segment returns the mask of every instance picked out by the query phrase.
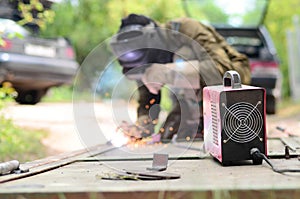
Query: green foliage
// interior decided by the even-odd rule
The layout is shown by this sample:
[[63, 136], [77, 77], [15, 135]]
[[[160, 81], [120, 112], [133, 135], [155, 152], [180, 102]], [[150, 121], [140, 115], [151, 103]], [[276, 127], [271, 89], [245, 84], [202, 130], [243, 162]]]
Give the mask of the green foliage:
[[[62, 36], [69, 37], [75, 46], [78, 60], [80, 64], [92, 49], [105, 40], [117, 32], [121, 22], [121, 18], [131, 13], [143, 14], [161, 22], [174, 18], [185, 16], [184, 7], [184, 1], [180, 0], [158, 0], [154, 2], [151, 0], [86, 0], [71, 1], [73, 0], [65, 0], [60, 3], [53, 6], [55, 14], [52, 25], [48, 23], [47, 28], [42, 32], [46, 36]], [[292, 16], [296, 14], [300, 14], [300, 10], [298, 8], [300, 4], [299, 0], [289, 0], [285, 1], [275, 0], [270, 0], [270, 3], [265, 22], [265, 24], [269, 30], [274, 41], [281, 61], [281, 68], [283, 75], [283, 95], [288, 97], [289, 93], [288, 66], [287, 59], [285, 31], [291, 26]], [[229, 21], [228, 17], [222, 10], [222, 8], [217, 7], [212, 3], [215, 1], [206, 1], [206, 5], [201, 5], [202, 9], [196, 4], [189, 8], [192, 16], [205, 21], [208, 17], [214, 21]], [[256, 9], [262, 6], [262, 1], [257, 1], [255, 5], [251, 5], [246, 9], [249, 13], [243, 17], [244, 23], [249, 24], [254, 21], [257, 21], [259, 16]], [[194, 1], [200, 4], [204, 1]]]
[[[41, 28], [44, 29], [46, 24], [46, 22], [52, 22], [54, 17], [54, 12], [51, 10], [45, 10], [43, 4], [39, 1], [41, 0], [30, 0], [30, 3], [24, 3], [21, 1], [19, 1], [18, 6], [18, 7], [21, 12], [21, 16], [24, 18], [18, 22], [19, 24], [23, 25], [28, 23], [32, 23], [37, 25]], [[35, 18], [33, 15], [34, 12], [38, 12], [37, 16]]]
[[[78, 61], [82, 63], [85, 58], [96, 46], [112, 36], [112, 35], [116, 34], [121, 22], [121, 18], [131, 13], [143, 14], [149, 16], [158, 21], [162, 21], [183, 15], [183, 11], [181, 8], [181, 1], [179, 0], [171, 1], [173, 0], [159, 0], [154, 3], [150, 0], [143, 0], [139, 1], [135, 0], [131, 1], [127, 0], [122, 1], [116, 0], [78, 0], [78, 3], [74, 4], [71, 0], [65, 0], [60, 3], [53, 6], [53, 8], [55, 15], [53, 23], [48, 23], [46, 29], [42, 31], [42, 36], [51, 37], [61, 36], [70, 38], [75, 47]], [[167, 9], [171, 4], [174, 9]]]
[[46, 96], [41, 100], [44, 102], [70, 102], [72, 100], [72, 96], [73, 88], [72, 86], [64, 85], [66, 86], [55, 87], [51, 88], [48, 92]]
[[182, 5], [184, 9], [188, 16], [203, 21], [201, 22], [205, 22], [213, 24], [224, 24], [228, 23], [229, 18], [227, 14], [219, 7], [215, 4], [216, 2], [211, 0], [207, 0], [205, 1], [183, 1]]
[[247, 24], [258, 24], [262, 22], [264, 13], [263, 13], [265, 8], [266, 10], [268, 7], [268, 6], [265, 1], [258, 0], [254, 1], [253, 2], [254, 5], [248, 6], [251, 8], [246, 9], [247, 11], [243, 18], [244, 23]]
[[[40, 140], [46, 133], [39, 131], [30, 131], [22, 128], [16, 127], [10, 119], [5, 118], [4, 114], [0, 112], [0, 161], [6, 161], [14, 159], [17, 159], [22, 162], [39, 158], [45, 155], [42, 143], [41, 145]], [[16, 91], [12, 88], [10, 83], [4, 82], [0, 90], [0, 110], [7, 106], [7, 103], [13, 100], [14, 97], [16, 97]]]
[[44, 157], [46, 153], [45, 149], [40, 140], [45, 136], [45, 132], [41, 131], [25, 130], [27, 129], [16, 127], [12, 121], [6, 118], [2, 115], [0, 115], [0, 127], [1, 125], [0, 134], [0, 145], [1, 143], [0, 152], [0, 162], [9, 160], [16, 159], [22, 162], [33, 160]]
[[268, 28], [273, 39], [281, 62], [281, 70], [283, 74], [283, 96], [285, 97], [289, 96], [289, 80], [288, 63], [288, 59], [286, 43], [286, 30], [292, 27], [292, 18], [295, 14], [300, 15], [300, 9], [299, 11], [300, 2], [297, 0], [280, 1], [278, 0], [271, 0], [270, 2], [268, 14], [267, 14], [265, 23]]
[[[5, 118], [4, 114], [0, 112], [0, 162], [15, 159], [19, 160], [21, 162], [27, 161], [34, 160], [38, 158], [44, 157], [46, 153], [45, 149], [42, 143], [40, 142], [41, 138], [45, 136], [45, 132], [41, 131], [26, 130], [26, 129], [15, 126], [12, 120]], [[19, 4], [19, 8], [22, 13], [23, 19], [18, 22], [22, 25], [28, 23], [28, 22], [37, 24], [39, 27], [44, 28], [46, 21], [51, 21], [54, 15], [53, 11], [49, 10], [45, 12], [43, 6], [38, 0], [31, 0], [29, 4], [25, 4], [20, 1]], [[0, 110], [6, 107], [8, 102], [11, 102], [16, 95], [17, 95], [16, 91], [12, 88], [10, 83], [4, 81], [0, 88]], [[21, 34], [15, 33], [8, 34], [8, 38], [23, 38]], [[31, 11], [35, 10], [39, 11], [38, 18], [33, 18]], [[2, 36], [3, 32], [0, 32], [0, 46], [5, 45], [4, 41], [1, 36]]]
[[[18, 9], [20, 10], [22, 19], [17, 22], [21, 25], [24, 25], [28, 23], [32, 23], [38, 25], [41, 29], [45, 29], [47, 23], [52, 23], [55, 15], [53, 10], [45, 10], [43, 4], [39, 1], [41, 0], [30, 0], [29, 3], [25, 3], [21, 1], [18, 2]], [[22, 39], [23, 37], [24, 36], [19, 33], [10, 33], [8, 36], [9, 39], [16, 37]], [[2, 33], [0, 29], [0, 47], [4, 45], [5, 44], [3, 38], [2, 39], [3, 31]], [[33, 16], [33, 14], [36, 10], [38, 13], [36, 17]]]
[[0, 88], [0, 110], [4, 108], [7, 102], [13, 101], [13, 97], [14, 99], [17, 95], [17, 92], [15, 90], [9, 82], [6, 82], [2, 83], [2, 84]]

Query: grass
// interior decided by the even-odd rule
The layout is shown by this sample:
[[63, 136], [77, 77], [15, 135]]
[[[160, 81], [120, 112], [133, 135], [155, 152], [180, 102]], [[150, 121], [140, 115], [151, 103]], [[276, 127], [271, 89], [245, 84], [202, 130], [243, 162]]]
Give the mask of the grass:
[[284, 99], [279, 102], [278, 101], [276, 116], [281, 117], [291, 117], [295, 115], [300, 113], [300, 101], [296, 101], [289, 98], [288, 99]]
[[[42, 143], [41, 144], [41, 139], [46, 136], [46, 132], [34, 130], [25, 129], [14, 125], [13, 121], [9, 119], [5, 118], [4, 113], [0, 112], [0, 162], [12, 160], [15, 159], [20, 161], [18, 162], [24, 162], [29, 161], [43, 157], [46, 155], [46, 150]], [[0, 89], [0, 110], [7, 106], [7, 103], [12, 102], [15, 95], [15, 91], [9, 83], [3, 83]]]
[[54, 87], [49, 90], [47, 94], [42, 100], [44, 102], [68, 102], [72, 101], [73, 89], [73, 87], [71, 86], [69, 86], [65, 85], [67, 86]]
[[46, 149], [41, 142], [41, 139], [46, 136], [46, 132], [42, 131], [27, 129], [22, 128], [15, 126], [11, 120], [5, 118], [2, 114], [0, 117], [0, 128], [1, 126], [0, 133], [0, 160], [1, 162], [15, 159], [21, 162], [31, 161], [37, 159], [41, 158], [46, 156]]
[[[49, 90], [46, 96], [42, 98], [42, 102], [72, 102], [74, 93], [73, 88], [73, 86], [65, 85], [64, 86], [54, 87]], [[86, 91], [75, 91], [75, 101], [80, 100], [85, 100], [89, 101], [90, 100], [94, 100], [94, 95], [95, 94], [91, 93], [90, 89], [86, 89]]]

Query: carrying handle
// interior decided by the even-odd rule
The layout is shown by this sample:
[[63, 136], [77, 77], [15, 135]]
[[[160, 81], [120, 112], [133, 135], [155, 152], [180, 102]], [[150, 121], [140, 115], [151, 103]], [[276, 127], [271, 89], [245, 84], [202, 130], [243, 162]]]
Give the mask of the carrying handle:
[[234, 89], [240, 88], [242, 87], [241, 85], [241, 81], [239, 73], [233, 70], [229, 70], [231, 71], [226, 71], [223, 77], [223, 83], [224, 87], [228, 87], [231, 86], [233, 90]]

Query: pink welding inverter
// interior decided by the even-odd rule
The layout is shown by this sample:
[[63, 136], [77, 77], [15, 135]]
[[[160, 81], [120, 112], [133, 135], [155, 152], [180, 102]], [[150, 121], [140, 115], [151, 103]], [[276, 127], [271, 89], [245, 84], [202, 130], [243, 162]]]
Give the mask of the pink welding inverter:
[[261, 164], [263, 160], [257, 160], [252, 158], [250, 151], [253, 148], [257, 148], [266, 155], [267, 150], [266, 129], [266, 98], [265, 89], [263, 88], [251, 86], [241, 84], [240, 75], [235, 71], [228, 71], [224, 74], [223, 81], [223, 85], [212, 86], [208, 86], [203, 89], [203, 102], [204, 124], [204, 142], [206, 151], [208, 152], [224, 166], [234, 164], [243, 161], [252, 160], [254, 164]]

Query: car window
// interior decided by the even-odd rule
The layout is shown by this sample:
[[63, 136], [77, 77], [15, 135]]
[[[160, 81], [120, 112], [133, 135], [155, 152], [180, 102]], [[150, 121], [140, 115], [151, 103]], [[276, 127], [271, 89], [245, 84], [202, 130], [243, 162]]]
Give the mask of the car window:
[[13, 21], [8, 19], [0, 19], [0, 35], [2, 35], [6, 37], [11, 35], [16, 36], [14, 35], [25, 37], [31, 34], [24, 28], [20, 25]]
[[251, 37], [242, 37], [234, 36], [230, 36], [226, 38], [226, 40], [229, 44], [234, 46], [235, 45], [239, 45], [256, 46], [261, 46], [262, 44], [261, 40], [257, 38]]
[[219, 26], [221, 25], [225, 26], [242, 27], [256, 27], [262, 24], [265, 16], [268, 4], [268, 0], [182, 0], [185, 11], [188, 16], [200, 20], [198, 21], [206, 22], [210, 24]]
[[246, 54], [249, 58], [258, 58], [260, 55], [260, 51], [263, 47], [264, 46], [262, 42], [259, 38], [251, 37], [247, 37], [231, 36], [227, 36], [229, 37], [225, 37], [226, 41], [237, 50], [242, 53]]

